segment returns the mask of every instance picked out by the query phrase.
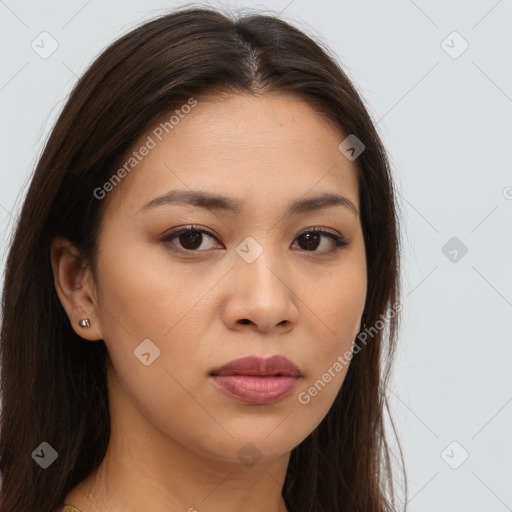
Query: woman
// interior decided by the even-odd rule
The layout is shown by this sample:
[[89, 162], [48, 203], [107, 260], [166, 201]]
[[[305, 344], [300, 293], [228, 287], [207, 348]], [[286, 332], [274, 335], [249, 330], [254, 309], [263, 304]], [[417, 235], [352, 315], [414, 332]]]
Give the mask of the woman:
[[254, 15], [233, 19], [211, 9], [186, 8], [143, 24], [108, 47], [78, 82], [51, 133], [32, 180], [9, 252], [5, 277], [1, 344], [2, 410], [0, 430], [1, 512], [69, 510], [87, 512], [188, 510], [209, 511], [385, 511], [394, 509], [392, 469], [384, 429], [386, 385], [396, 344], [399, 303], [399, 238], [396, 201], [385, 151], [359, 95], [331, 56], [303, 32], [272, 16]]

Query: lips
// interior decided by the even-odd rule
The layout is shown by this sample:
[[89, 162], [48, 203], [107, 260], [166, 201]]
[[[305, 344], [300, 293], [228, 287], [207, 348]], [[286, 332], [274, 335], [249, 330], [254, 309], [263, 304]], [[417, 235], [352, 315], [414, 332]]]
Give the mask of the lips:
[[267, 359], [251, 356], [238, 359], [212, 371], [210, 375], [211, 381], [218, 390], [233, 399], [252, 405], [269, 405], [279, 401], [289, 395], [298, 384], [302, 376], [299, 368], [284, 356], [273, 356]]
[[282, 376], [301, 377], [301, 370], [292, 362], [283, 356], [276, 355], [265, 359], [254, 356], [245, 357], [234, 360], [223, 366], [212, 371], [210, 375], [221, 376], [237, 375], [258, 376]]

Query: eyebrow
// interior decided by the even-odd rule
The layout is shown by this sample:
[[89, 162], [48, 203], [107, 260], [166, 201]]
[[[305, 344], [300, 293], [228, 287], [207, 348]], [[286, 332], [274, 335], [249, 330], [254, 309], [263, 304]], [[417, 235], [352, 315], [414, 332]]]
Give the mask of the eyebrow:
[[[165, 205], [189, 205], [212, 210], [220, 210], [235, 214], [240, 214], [243, 206], [243, 202], [239, 200], [217, 194], [204, 191], [183, 190], [175, 190], [156, 197], [143, 205], [139, 211], [143, 211]], [[322, 210], [331, 207], [342, 206], [348, 208], [357, 216], [359, 216], [359, 212], [353, 203], [347, 197], [332, 193], [324, 193], [317, 196], [293, 201], [288, 206], [285, 216], [307, 212]]]

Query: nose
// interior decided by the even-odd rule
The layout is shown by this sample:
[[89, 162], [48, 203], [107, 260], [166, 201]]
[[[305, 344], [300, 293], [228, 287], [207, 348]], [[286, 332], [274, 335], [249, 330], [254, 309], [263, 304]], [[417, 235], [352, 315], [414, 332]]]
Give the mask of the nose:
[[235, 260], [234, 267], [231, 272], [228, 296], [223, 313], [225, 323], [231, 330], [245, 330], [249, 328], [261, 332], [270, 333], [274, 331], [282, 333], [293, 329], [297, 322], [299, 313], [297, 306], [298, 299], [292, 277], [281, 257], [271, 254], [271, 250], [264, 250], [262, 254], [250, 263], [238, 256]]

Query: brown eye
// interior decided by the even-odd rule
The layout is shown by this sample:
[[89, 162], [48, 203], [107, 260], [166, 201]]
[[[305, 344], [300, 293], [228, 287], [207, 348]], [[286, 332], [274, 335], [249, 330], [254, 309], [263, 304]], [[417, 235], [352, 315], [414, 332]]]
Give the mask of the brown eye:
[[[310, 229], [302, 233], [298, 236], [296, 240], [300, 241], [299, 244], [306, 252], [311, 252], [320, 254], [333, 253], [348, 245], [349, 243], [346, 239], [329, 231], [318, 229]], [[331, 243], [331, 247], [323, 250], [317, 250], [321, 244], [322, 238], [330, 239]]]
[[178, 235], [178, 239], [183, 247], [186, 249], [192, 250], [196, 249], [200, 247], [202, 242], [202, 235], [200, 231], [188, 231]]
[[208, 239], [217, 240], [214, 236], [206, 230], [197, 228], [194, 226], [188, 226], [173, 231], [163, 238], [160, 241], [171, 245], [174, 250], [185, 253], [197, 253], [206, 252], [206, 248], [198, 249], [205, 244]]
[[321, 238], [319, 234], [317, 233], [308, 232], [302, 235], [301, 235], [296, 239], [301, 240], [305, 243], [304, 244], [300, 246], [307, 250], [315, 250], [318, 246]]
[[[318, 255], [335, 253], [342, 248], [350, 244], [345, 238], [323, 229], [311, 228], [297, 236], [296, 240], [301, 250]], [[217, 240], [213, 234], [201, 228], [191, 225], [174, 230], [159, 241], [172, 245], [173, 250], [187, 254], [190, 254], [207, 252], [207, 248], [200, 249], [207, 241], [208, 239]], [[324, 240], [330, 241], [330, 243], [323, 243]], [[317, 250], [323, 246], [323, 249]]]

